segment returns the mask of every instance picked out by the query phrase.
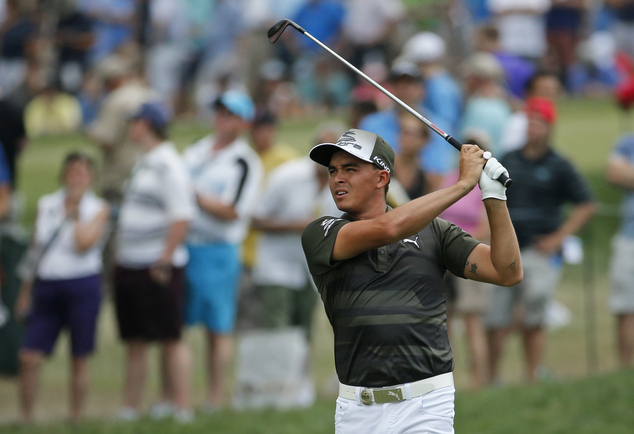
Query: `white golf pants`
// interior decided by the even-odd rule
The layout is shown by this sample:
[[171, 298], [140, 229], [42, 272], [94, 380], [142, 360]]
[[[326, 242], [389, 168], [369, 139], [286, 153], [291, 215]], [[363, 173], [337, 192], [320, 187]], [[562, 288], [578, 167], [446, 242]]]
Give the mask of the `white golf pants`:
[[455, 389], [452, 385], [432, 391], [424, 395], [400, 402], [365, 405], [354, 400], [339, 397], [336, 402], [335, 425], [335, 434], [454, 434], [453, 424], [455, 412], [454, 403]]

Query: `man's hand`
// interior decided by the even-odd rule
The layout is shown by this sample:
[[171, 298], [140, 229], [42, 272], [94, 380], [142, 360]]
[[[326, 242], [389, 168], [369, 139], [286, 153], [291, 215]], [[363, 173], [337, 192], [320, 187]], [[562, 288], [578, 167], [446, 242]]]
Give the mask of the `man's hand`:
[[490, 158], [487, 162], [480, 176], [479, 186], [482, 193], [482, 200], [491, 199], [506, 200], [506, 187], [496, 180], [503, 174], [509, 175], [507, 170], [496, 158]]
[[459, 181], [467, 182], [469, 191], [477, 184], [481, 174], [483, 165], [485, 161], [483, 157], [484, 152], [478, 146], [474, 145], [464, 144], [461, 149], [460, 162], [460, 177]]
[[540, 237], [534, 242], [533, 246], [541, 253], [545, 255], [550, 255], [557, 252], [561, 251], [563, 239], [561, 237], [558, 233], [552, 233]]
[[153, 265], [149, 268], [149, 272], [150, 276], [154, 282], [161, 286], [167, 287], [171, 281], [172, 273], [172, 267], [171, 263], [168, 263], [160, 261], [160, 262]]

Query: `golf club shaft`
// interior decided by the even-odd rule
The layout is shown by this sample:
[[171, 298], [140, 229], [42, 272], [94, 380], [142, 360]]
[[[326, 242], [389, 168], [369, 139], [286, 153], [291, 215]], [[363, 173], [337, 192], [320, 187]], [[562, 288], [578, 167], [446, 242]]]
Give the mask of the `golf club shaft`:
[[448, 134], [444, 132], [415, 110], [394, 95], [366, 74], [357, 68], [334, 51], [307, 32], [303, 32], [307, 37], [334, 56], [348, 67], [367, 81], [387, 96], [404, 109], [421, 121], [447, 141], [458, 150], [460, 150], [462, 145], [461, 143]]
[[[360, 76], [408, 112], [421, 121], [459, 151], [461, 150], [462, 144], [456, 139], [443, 131], [411, 107], [390, 92], [377, 82], [350, 63], [329, 47], [313, 36], [291, 20], [282, 20], [272, 27], [269, 31], [268, 35], [273, 44], [277, 40], [286, 27], [290, 25], [303, 34], [329, 53], [335, 57], [350, 69]], [[513, 181], [503, 173], [497, 180], [506, 187], [510, 187]]]

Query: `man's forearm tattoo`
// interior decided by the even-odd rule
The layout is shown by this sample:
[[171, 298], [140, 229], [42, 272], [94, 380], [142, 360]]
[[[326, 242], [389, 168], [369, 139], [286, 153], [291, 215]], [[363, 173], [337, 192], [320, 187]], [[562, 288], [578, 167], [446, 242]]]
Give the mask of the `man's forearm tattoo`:
[[516, 268], [516, 262], [512, 262], [509, 266], [510, 271], [511, 270], [515, 270]]
[[471, 263], [471, 265], [467, 260], [466, 265], [468, 266], [470, 265], [470, 270], [469, 270], [472, 274], [477, 275], [477, 268], [478, 268], [477, 264], [473, 263]]

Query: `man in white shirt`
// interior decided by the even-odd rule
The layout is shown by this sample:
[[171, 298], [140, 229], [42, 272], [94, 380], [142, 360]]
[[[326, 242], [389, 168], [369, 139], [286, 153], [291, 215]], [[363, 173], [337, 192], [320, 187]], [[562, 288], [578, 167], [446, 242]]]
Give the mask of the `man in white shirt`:
[[499, 32], [501, 45], [504, 50], [523, 57], [537, 63], [546, 53], [547, 45], [545, 23], [545, 15], [551, 5], [551, 0], [488, 0], [488, 7], [494, 15], [494, 21]]
[[224, 393], [227, 366], [231, 358], [232, 348], [231, 334], [234, 327], [236, 311], [238, 282], [241, 268], [240, 249], [248, 229], [259, 186], [263, 176], [260, 159], [243, 136], [254, 116], [255, 108], [250, 96], [238, 91], [227, 91], [212, 104], [215, 110], [214, 125], [215, 134], [205, 137], [188, 148], [184, 154], [185, 163], [192, 178], [200, 212], [192, 224], [187, 240], [190, 259], [186, 269], [188, 288], [185, 317], [188, 325], [203, 324], [207, 330], [208, 342], [208, 385], [205, 408], [209, 412], [217, 411], [221, 406]]
[[162, 396], [167, 406], [172, 409], [177, 420], [188, 421], [194, 416], [189, 406], [189, 371], [187, 350], [181, 338], [184, 283], [184, 268], [189, 255], [183, 244], [189, 225], [196, 213], [194, 198], [189, 178], [181, 159], [173, 144], [167, 141], [168, 116], [163, 106], [155, 102], [144, 103], [130, 121], [129, 136], [142, 153], [129, 178], [121, 207], [118, 223], [115, 280], [114, 278], [116, 310], [120, 334], [127, 348], [124, 406], [119, 413], [119, 419], [132, 420], [138, 417], [147, 369], [147, 345], [152, 342], [160, 342], [163, 359], [164, 390], [169, 391], [169, 396]]

